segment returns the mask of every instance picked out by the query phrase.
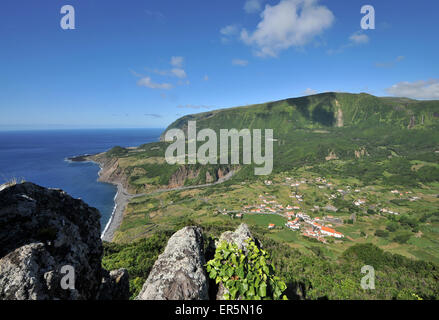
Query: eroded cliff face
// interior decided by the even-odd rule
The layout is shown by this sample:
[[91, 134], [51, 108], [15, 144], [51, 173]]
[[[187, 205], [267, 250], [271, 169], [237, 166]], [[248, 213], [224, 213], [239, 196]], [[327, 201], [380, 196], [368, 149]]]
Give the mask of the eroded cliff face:
[[[100, 214], [97, 209], [90, 207], [81, 200], [72, 198], [61, 190], [44, 188], [31, 183], [24, 183], [5, 187], [0, 193], [0, 299], [16, 300], [69, 299], [96, 299], [100, 297], [111, 297], [128, 298], [128, 293], [124, 291], [128, 280], [119, 281], [114, 292], [110, 292], [108, 286], [104, 287], [102, 283], [115, 283], [114, 279], [101, 268], [101, 262], [103, 251], [100, 236]], [[127, 272], [121, 269], [121, 273]]]
[[[188, 179], [195, 179], [199, 177], [201, 169], [193, 169], [189, 166], [181, 166], [171, 177], [167, 186], [167, 188], [176, 188], [185, 186], [185, 181]], [[208, 185], [208, 183], [214, 183], [224, 178], [227, 174], [231, 172], [231, 168], [225, 167], [227, 168], [219, 168], [215, 170], [212, 174], [207, 171], [205, 174], [205, 181]]]
[[335, 103], [337, 108], [336, 115], [335, 113], [336, 122], [335, 126], [338, 128], [340, 128], [344, 126], [343, 113], [343, 112], [340, 105], [339, 101], [336, 99], [335, 98]]
[[197, 178], [200, 172], [200, 169], [195, 170], [191, 169], [186, 166], [181, 166], [171, 177], [168, 184], [167, 188], [175, 188], [184, 186], [186, 179], [193, 179]]
[[98, 156], [94, 158], [94, 161], [98, 162], [101, 168], [99, 175], [98, 181], [116, 184], [116, 185], [120, 183], [125, 189], [129, 190], [128, 178], [123, 169], [119, 165], [119, 158], [110, 158], [102, 157]]
[[360, 158], [362, 158], [366, 156], [369, 156], [369, 154], [366, 149], [365, 147], [361, 148], [359, 150], [355, 150], [355, 157], [359, 159]]
[[[129, 180], [130, 175], [140, 176], [146, 174], [145, 169], [135, 167], [131, 173], [127, 174], [119, 162], [119, 158], [115, 157], [109, 157], [104, 153], [103, 153], [83, 158], [79, 157], [81, 161], [88, 160], [93, 161], [99, 164], [101, 168], [98, 180], [104, 182], [115, 184], [120, 184], [131, 193], [136, 193], [136, 189], [130, 185]], [[202, 170], [189, 165], [181, 165], [171, 176], [167, 184], [159, 186], [155, 185], [149, 185], [145, 184], [143, 187], [144, 191], [152, 190], [157, 188], [162, 189], [170, 189], [184, 187], [187, 180], [199, 179]], [[232, 170], [231, 167], [226, 167], [222, 168], [218, 168], [212, 172], [205, 172], [205, 182], [206, 184], [218, 182], [225, 178]]]

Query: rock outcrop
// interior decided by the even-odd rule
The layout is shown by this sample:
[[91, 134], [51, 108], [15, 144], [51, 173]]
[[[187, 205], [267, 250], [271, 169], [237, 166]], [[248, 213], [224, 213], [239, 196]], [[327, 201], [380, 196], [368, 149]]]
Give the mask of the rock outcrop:
[[217, 242], [217, 244], [222, 243], [220, 242], [225, 241], [229, 243], [233, 243], [237, 245], [239, 249], [243, 250], [245, 253], [247, 244], [246, 241], [249, 239], [255, 240], [252, 235], [249, 229], [248, 225], [243, 223], [234, 231], [227, 231], [221, 234], [220, 238]]
[[[44, 188], [31, 183], [23, 183], [5, 187], [0, 193], [0, 299], [36, 300], [47, 299], [96, 299], [101, 287], [103, 271], [101, 267], [101, 262], [103, 251], [100, 235], [100, 214], [97, 209], [90, 207], [81, 200], [72, 198], [61, 190]], [[125, 277], [120, 282], [129, 283]]]
[[103, 276], [100, 290], [97, 298], [100, 300], [126, 300], [130, 296], [129, 287], [129, 280], [128, 271], [122, 267], [121, 269], [110, 271], [103, 270]]
[[338, 158], [335, 152], [334, 151], [330, 151], [330, 153], [325, 158], [326, 161], [337, 160]]
[[177, 232], [170, 238], [164, 251], [159, 257], [155, 263], [140, 293], [136, 300], [208, 300], [208, 281], [204, 267], [205, 261], [203, 249], [203, 239], [201, 229], [196, 227], [185, 227]]

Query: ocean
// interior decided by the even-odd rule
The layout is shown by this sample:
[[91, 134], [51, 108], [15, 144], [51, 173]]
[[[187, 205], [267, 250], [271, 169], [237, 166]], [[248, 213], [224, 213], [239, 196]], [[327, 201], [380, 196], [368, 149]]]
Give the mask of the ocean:
[[146, 143], [158, 141], [163, 129], [102, 129], [86, 130], [8, 131], [0, 131], [0, 184], [15, 179], [28, 181], [45, 187], [62, 189], [75, 198], [81, 198], [89, 205], [98, 209], [101, 213], [101, 229], [104, 229], [112, 214], [117, 187], [113, 185], [97, 181], [99, 169], [99, 165], [89, 162], [79, 163], [67, 161], [66, 158], [86, 154], [93, 154], [105, 151], [115, 146], [127, 147], [140, 145]]

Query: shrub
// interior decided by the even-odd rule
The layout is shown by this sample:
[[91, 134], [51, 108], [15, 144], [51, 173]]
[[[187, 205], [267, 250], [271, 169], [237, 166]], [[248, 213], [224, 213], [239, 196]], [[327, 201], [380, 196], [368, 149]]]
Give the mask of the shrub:
[[238, 298], [246, 300], [251, 300], [288, 299], [282, 293], [286, 290], [287, 286], [280, 278], [274, 275], [275, 267], [270, 263], [271, 258], [269, 254], [264, 250], [257, 247], [253, 240], [248, 239], [247, 242], [247, 252], [245, 253], [234, 243], [221, 242], [217, 248], [213, 259], [207, 262], [206, 269], [211, 279], [214, 279], [217, 284], [222, 283], [228, 291], [224, 295], [225, 300], [234, 300]]
[[379, 237], [385, 238], [389, 236], [389, 232], [384, 230], [376, 230], [375, 235]]
[[398, 224], [394, 222], [390, 223], [389, 223], [386, 228], [389, 232], [395, 232], [398, 228]]
[[411, 236], [411, 234], [410, 234], [406, 233], [408, 234], [403, 234], [395, 236], [393, 240], [394, 241], [399, 243], [402, 244], [406, 243], [410, 238]]

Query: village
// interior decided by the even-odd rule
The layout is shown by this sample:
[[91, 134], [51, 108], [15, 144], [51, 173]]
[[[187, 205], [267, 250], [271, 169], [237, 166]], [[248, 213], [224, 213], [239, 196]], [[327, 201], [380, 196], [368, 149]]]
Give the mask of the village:
[[[244, 206], [239, 210], [226, 210], [225, 208], [219, 211], [223, 215], [229, 215], [233, 218], [237, 218], [241, 219], [246, 215], [277, 215], [286, 219], [285, 227], [294, 232], [299, 232], [302, 236], [315, 239], [318, 241], [326, 244], [328, 238], [341, 239], [345, 238], [344, 234], [336, 230], [337, 226], [343, 225], [344, 222], [342, 218], [333, 216], [328, 213], [338, 212], [337, 208], [328, 203], [325, 207], [314, 206], [305, 210], [304, 199], [304, 195], [299, 192], [299, 186], [312, 185], [320, 189], [326, 189], [331, 190], [331, 194], [328, 195], [328, 201], [342, 197], [349, 194], [354, 195], [353, 205], [362, 209], [371, 208], [377, 209], [380, 214], [399, 215], [399, 213], [386, 208], [378, 208], [374, 205], [368, 204], [368, 200], [363, 197], [355, 197], [355, 194], [359, 194], [363, 191], [359, 188], [354, 189], [349, 186], [347, 186], [342, 189], [335, 186], [324, 178], [318, 177], [311, 180], [303, 178], [296, 180], [287, 176], [284, 182], [278, 184], [285, 185], [291, 187], [289, 204], [280, 203], [275, 196], [267, 192], [260, 194], [254, 204]], [[421, 198], [409, 196], [411, 192], [401, 192], [393, 189], [390, 193], [397, 196], [408, 196], [408, 201], [416, 201]], [[325, 214], [321, 217], [316, 216], [312, 217], [306, 213], [308, 210], [314, 214], [322, 210]], [[276, 183], [270, 180], [264, 180], [265, 186], [275, 186]], [[270, 230], [275, 229], [280, 226], [270, 222], [267, 227]]]

